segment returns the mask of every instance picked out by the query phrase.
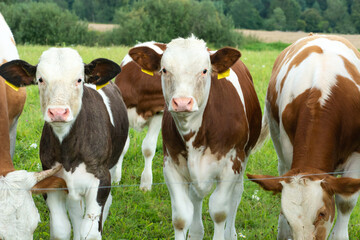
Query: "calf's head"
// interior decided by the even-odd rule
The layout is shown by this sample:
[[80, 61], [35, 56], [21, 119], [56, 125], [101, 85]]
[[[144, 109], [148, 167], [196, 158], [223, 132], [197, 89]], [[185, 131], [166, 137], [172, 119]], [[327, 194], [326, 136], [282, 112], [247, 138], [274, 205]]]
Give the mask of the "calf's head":
[[38, 65], [33, 66], [22, 60], [16, 60], [6, 63], [0, 67], [0, 75], [12, 84], [19, 87], [38, 83], [40, 95], [41, 108], [43, 115], [45, 121], [51, 123], [70, 123], [74, 121], [80, 111], [82, 103], [83, 87], [83, 83], [92, 83], [98, 85], [104, 85], [120, 72], [120, 67], [115, 63], [106, 59], [98, 59], [94, 60], [89, 64], [84, 64], [80, 56], [77, 51], [69, 48], [50, 48], [41, 55]]
[[241, 54], [235, 49], [227, 47], [221, 49], [212, 54], [208, 50], [205, 42], [192, 36], [187, 39], [180, 38], [172, 40], [167, 46], [166, 50], [161, 54], [148, 47], [144, 46], [134, 47], [129, 51], [129, 55], [144, 69], [152, 72], [157, 71], [161, 71], [162, 87], [165, 100], [170, 112], [193, 112], [205, 108], [210, 90], [212, 73], [221, 73], [229, 69], [239, 58]]
[[250, 180], [260, 185], [263, 189], [277, 193], [281, 193], [281, 212], [289, 224], [294, 240], [303, 240], [307, 239], [320, 240], [325, 240], [329, 234], [335, 217], [335, 207], [334, 194], [338, 194], [343, 196], [348, 197], [360, 190], [360, 179], [346, 178], [337, 178], [319, 171], [303, 172], [299, 173], [298, 169], [293, 169], [281, 177], [277, 177], [264, 175], [247, 175]]

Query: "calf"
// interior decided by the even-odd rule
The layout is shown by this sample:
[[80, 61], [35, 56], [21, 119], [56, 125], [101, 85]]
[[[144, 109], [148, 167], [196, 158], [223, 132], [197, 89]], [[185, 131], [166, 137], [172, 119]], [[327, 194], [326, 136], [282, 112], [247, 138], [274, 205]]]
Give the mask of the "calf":
[[71, 234], [71, 226], [67, 216], [67, 206], [73, 227], [74, 239], [101, 239], [102, 228], [107, 216], [112, 199], [110, 192], [111, 181], [120, 181], [121, 172], [122, 152], [127, 141], [128, 129], [128, 123], [125, 106], [118, 88], [112, 83], [96, 92], [95, 85], [99, 86], [107, 83], [120, 72], [120, 67], [115, 63], [106, 59], [97, 59], [85, 65], [76, 50], [65, 48], [51, 48], [43, 53], [37, 66], [33, 66], [21, 60], [9, 62], [0, 67], [0, 75], [16, 86], [28, 85], [38, 83], [39, 87], [41, 108], [45, 122], [40, 143], [40, 157], [44, 170], [60, 165], [64, 167], [57, 175], [65, 180], [69, 190], [68, 194], [59, 191], [47, 194], [46, 200], [50, 210], [50, 231], [52, 239], [69, 239]]
[[[13, 158], [15, 149], [16, 133], [18, 119], [23, 109], [25, 103], [26, 97], [26, 92], [25, 88], [20, 88], [15, 91], [8, 84], [5, 88], [6, 90], [7, 104], [9, 124], [10, 144], [10, 148], [11, 158]], [[18, 51], [17, 50], [12, 32], [6, 22], [1, 13], [0, 14], [0, 65], [7, 62], [15, 59], [19, 59]], [[5, 80], [0, 76], [0, 81], [4, 82]]]
[[[122, 93], [127, 109], [130, 127], [131, 127], [138, 131], [142, 131], [147, 126], [148, 130], [142, 144], [142, 152], [145, 159], [145, 166], [141, 176], [140, 190], [147, 191], [151, 190], [152, 180], [152, 160], [155, 154], [156, 146], [158, 137], [161, 127], [161, 123], [165, 104], [162, 92], [161, 84], [160, 73], [156, 72], [147, 72], [142, 69], [133, 61], [131, 57], [127, 54], [124, 58], [121, 64], [122, 71], [117, 76], [114, 83], [119, 87]], [[135, 46], [146, 46], [151, 48], [155, 51], [160, 54], [166, 49], [166, 45], [164, 44], [152, 42], [144, 42]]]
[[234, 49], [226, 47], [214, 52], [209, 52], [204, 41], [198, 40], [193, 36], [187, 39], [179, 38], [171, 41], [164, 52], [160, 54], [148, 47], [136, 47], [130, 50], [129, 55], [144, 69], [152, 72], [161, 70], [162, 85], [166, 106], [163, 119], [162, 128], [164, 155], [164, 176], [171, 196], [172, 208], [172, 219], [175, 232], [175, 240], [184, 239], [190, 227], [188, 238], [195, 239], [202, 239], [204, 234], [201, 214], [203, 198], [211, 191], [213, 184], [217, 182], [217, 186], [210, 198], [210, 215], [214, 222], [214, 239], [236, 239], [235, 222], [236, 211], [243, 191], [243, 177], [248, 157], [258, 138], [261, 128], [261, 111], [250, 73], [243, 63], [239, 60], [240, 52]]
[[[359, 118], [360, 114], [360, 55], [357, 49], [345, 39], [337, 36], [328, 36], [314, 35], [299, 40], [284, 50], [275, 61], [267, 93], [264, 120], [264, 126], [268, 126], [279, 160], [278, 167], [280, 178], [275, 179], [271, 176], [255, 175], [247, 176], [265, 189], [277, 193], [282, 193], [281, 202], [281, 213], [279, 219], [278, 239], [292, 239], [299, 240], [308, 239], [325, 240], [329, 234], [335, 215], [335, 200], [338, 214], [336, 224], [331, 234], [331, 239], [349, 239], [347, 228], [351, 212], [355, 205], [359, 194], [360, 184], [360, 175], [360, 122]], [[342, 171], [342, 178], [338, 178], [330, 173]]]

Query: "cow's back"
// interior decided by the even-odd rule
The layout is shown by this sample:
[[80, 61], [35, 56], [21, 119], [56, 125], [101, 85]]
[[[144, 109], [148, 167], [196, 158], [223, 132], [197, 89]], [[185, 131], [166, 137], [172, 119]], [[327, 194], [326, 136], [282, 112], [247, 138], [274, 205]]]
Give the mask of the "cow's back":
[[[359, 148], [360, 142], [357, 137], [360, 133], [360, 122], [357, 117], [360, 113], [359, 103], [360, 99], [359, 89], [360, 85], [360, 54], [347, 40], [334, 36], [319, 36], [315, 35], [301, 39], [283, 51], [277, 59], [275, 63], [267, 94], [267, 105], [274, 121], [279, 125], [280, 133], [287, 138], [279, 136], [283, 145], [288, 141], [293, 148], [293, 156], [287, 156], [288, 160], [293, 157], [294, 163], [308, 161], [305, 159], [317, 159], [318, 163], [309, 163], [309, 167], [313, 164], [325, 171], [330, 171], [347, 159], [350, 154]], [[325, 160], [332, 163], [327, 166], [322, 165]]]

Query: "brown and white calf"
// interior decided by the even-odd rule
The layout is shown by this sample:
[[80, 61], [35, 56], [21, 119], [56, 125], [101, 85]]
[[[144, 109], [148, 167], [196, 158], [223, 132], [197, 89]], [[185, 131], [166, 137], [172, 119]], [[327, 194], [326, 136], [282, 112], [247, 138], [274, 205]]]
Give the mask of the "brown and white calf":
[[[248, 157], [258, 138], [261, 128], [261, 111], [250, 73], [244, 64], [239, 60], [240, 52], [234, 49], [226, 47], [214, 52], [209, 52], [204, 41], [198, 40], [193, 36], [187, 39], [179, 38], [171, 41], [164, 52], [160, 54], [148, 47], [136, 47], [130, 50], [129, 54], [143, 69], [154, 72], [161, 70], [162, 87], [166, 104], [162, 125], [162, 130], [164, 153], [164, 176], [171, 196], [172, 208], [172, 219], [175, 232], [175, 239], [185, 239], [189, 228], [188, 239], [202, 239], [204, 234], [202, 219], [202, 200], [212, 190], [212, 186], [216, 181], [217, 186], [210, 198], [209, 212], [215, 224], [213, 240], [236, 239], [235, 220], [238, 205], [240, 201], [243, 189], [243, 177]], [[229, 74], [220, 75], [224, 72]]]
[[[337, 209], [337, 220], [330, 237], [332, 239], [349, 239], [348, 232], [348, 224], [351, 212], [356, 204], [360, 188], [360, 178], [360, 72], [360, 55], [357, 49], [345, 39], [337, 36], [327, 36], [316, 35], [302, 38], [287, 48], [280, 54], [275, 62], [269, 84], [266, 100], [266, 108], [263, 121], [268, 123], [270, 132], [279, 161], [278, 168], [281, 179], [265, 179], [274, 177], [261, 175], [247, 175], [266, 190], [282, 194], [281, 201], [281, 213], [279, 219], [278, 239], [293, 239], [297, 240], [310, 239], [322, 240], [327, 239], [335, 216], [335, 201]], [[341, 178], [337, 178], [329, 172], [344, 172]]]
[[68, 194], [58, 191], [47, 194], [47, 203], [50, 210], [50, 231], [52, 239], [69, 239], [71, 235], [71, 226], [67, 214], [68, 210], [73, 228], [74, 239], [101, 239], [102, 228], [107, 216], [112, 200], [110, 190], [111, 182], [120, 180], [121, 174], [122, 152], [128, 137], [128, 123], [125, 104], [124, 104], [119, 90], [113, 82], [97, 91], [95, 86], [106, 84], [120, 72], [120, 67], [115, 63], [106, 59], [95, 59], [89, 64], [84, 64], [77, 51], [67, 48], [51, 48], [43, 53], [38, 64], [34, 66], [20, 60], [9, 62], [0, 67], [0, 74], [8, 81], [17, 86], [35, 84], [39, 86], [41, 109], [45, 121], [40, 144], [40, 157], [44, 170], [60, 165], [64, 168], [56, 174], [65, 180], [68, 187]]
[[[141, 176], [140, 190], [147, 191], [151, 190], [152, 182], [152, 161], [155, 154], [158, 136], [161, 128], [161, 124], [165, 103], [164, 98], [162, 93], [160, 73], [156, 72], [147, 73], [133, 61], [128, 53], [120, 64], [122, 71], [116, 76], [115, 83], [120, 89], [127, 108], [129, 122], [129, 126], [138, 131], [143, 131], [144, 127], [148, 127], [146, 135], [142, 143], [142, 153], [145, 159], [145, 166]], [[165, 44], [153, 42], [144, 42], [135, 46], [146, 46], [151, 48], [159, 54], [162, 54], [166, 48]]]
[[[16, 135], [16, 131], [17, 127], [18, 119], [23, 109], [26, 99], [26, 92], [25, 88], [19, 88], [18, 91], [14, 91], [10, 86], [6, 85], [6, 90], [7, 104], [9, 123], [10, 144], [10, 148], [11, 158], [13, 158], [15, 149]], [[1, 13], [0, 14], [0, 65], [7, 62], [12, 60], [19, 59], [18, 53], [13, 35], [10, 29]], [[0, 81], [4, 82], [5, 81], [0, 75]]]
[[0, 83], [0, 213], [0, 239], [8, 239], [12, 240], [19, 239], [29, 240], [33, 239], [33, 234], [40, 220], [40, 216], [32, 198], [31, 191], [37, 188], [62, 188], [67, 186], [61, 178], [50, 177], [60, 169], [60, 167], [37, 173], [33, 172], [28, 172], [24, 170], [15, 170], [12, 161], [10, 153], [9, 121], [8, 116], [9, 108], [8, 110], [7, 94], [5, 81], [1, 80]]

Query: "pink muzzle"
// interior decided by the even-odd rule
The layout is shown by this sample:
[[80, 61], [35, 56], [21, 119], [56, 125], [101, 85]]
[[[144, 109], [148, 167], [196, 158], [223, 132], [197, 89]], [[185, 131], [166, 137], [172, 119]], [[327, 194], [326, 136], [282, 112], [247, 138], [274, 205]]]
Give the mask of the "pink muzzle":
[[69, 115], [70, 112], [68, 108], [48, 108], [47, 114], [49, 118], [50, 118], [52, 122], [64, 122], [68, 119]]
[[192, 111], [194, 103], [194, 102], [193, 98], [184, 97], [182, 98], [173, 98], [171, 102], [172, 107], [174, 111], [179, 112], [188, 112]]

